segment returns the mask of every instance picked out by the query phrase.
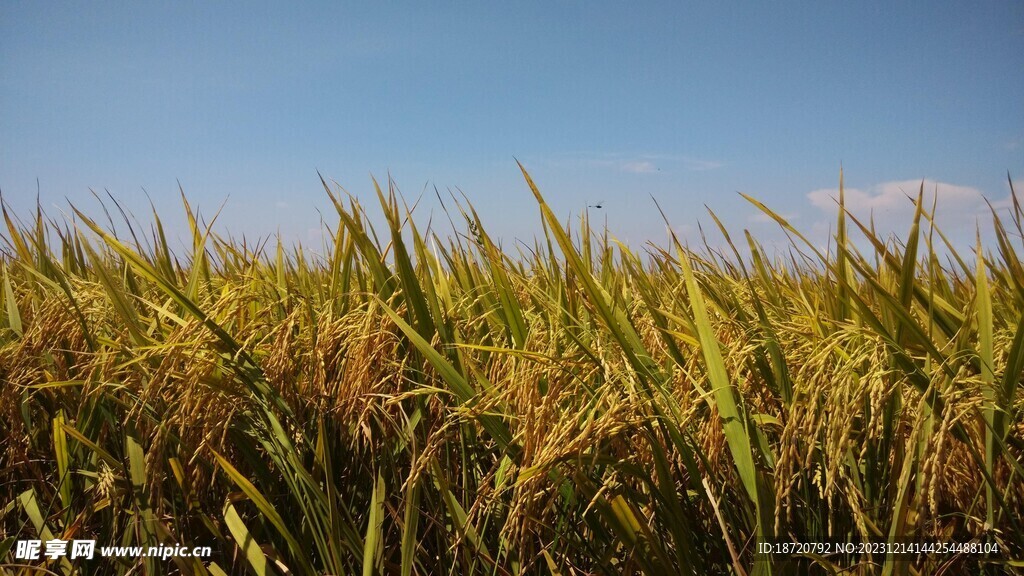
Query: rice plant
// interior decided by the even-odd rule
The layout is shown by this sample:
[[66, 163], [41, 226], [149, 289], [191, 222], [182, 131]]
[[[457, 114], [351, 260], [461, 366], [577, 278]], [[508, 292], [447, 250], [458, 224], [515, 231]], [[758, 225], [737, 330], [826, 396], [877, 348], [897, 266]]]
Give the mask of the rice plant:
[[[737, 242], [719, 222], [726, 250], [673, 241], [637, 252], [587, 221], [561, 222], [524, 169], [525, 186], [535, 195], [545, 232], [528, 251], [504, 252], [465, 199], [447, 203], [460, 232], [447, 236], [424, 231], [391, 185], [375, 188], [388, 227], [377, 233], [357, 199], [322, 180], [339, 217], [320, 256], [279, 242], [251, 244], [220, 236], [182, 197], [192, 235], [189, 254], [171, 251], [158, 213], [147, 229], [123, 214], [125, 235], [75, 210], [71, 221], [49, 220], [40, 209], [26, 221], [2, 206], [6, 229], [0, 261], [0, 569], [6, 574], [555, 574], [1009, 574], [1024, 567], [1024, 418], [1024, 268], [1021, 257], [1024, 215], [1015, 194], [1009, 216], [992, 211], [996, 245], [960, 254], [936, 225], [921, 193], [905, 239], [884, 238], [840, 207], [835, 236], [824, 251], [754, 198], [750, 199], [794, 239], [788, 254], [769, 251], [747, 232]], [[109, 546], [210, 546], [211, 557], [18, 558], [19, 541], [92, 539]], [[959, 544], [961, 548], [899, 554], [892, 550], [931, 543]], [[833, 548], [778, 553], [786, 543], [831, 543]], [[963, 552], [973, 542], [988, 553]]]

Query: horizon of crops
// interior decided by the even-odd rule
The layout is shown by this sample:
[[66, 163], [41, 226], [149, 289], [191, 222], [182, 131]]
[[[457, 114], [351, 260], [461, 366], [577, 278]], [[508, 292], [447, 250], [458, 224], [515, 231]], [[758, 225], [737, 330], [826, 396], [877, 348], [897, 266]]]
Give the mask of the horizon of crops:
[[[831, 245], [821, 251], [771, 209], [748, 197], [794, 239], [788, 257], [770, 256], [748, 231], [734, 238], [716, 218], [726, 249], [691, 249], [676, 241], [641, 255], [592, 227], [585, 214], [576, 227], [559, 222], [524, 169], [540, 210], [545, 234], [514, 257], [496, 246], [469, 202], [455, 202], [449, 215], [464, 231], [447, 238], [424, 232], [392, 188], [377, 191], [387, 228], [374, 231], [358, 201], [323, 184], [339, 216], [325, 255], [312, 259], [299, 248], [254, 246], [215, 235], [183, 198], [193, 242], [189, 255], [171, 252], [157, 213], [147, 233], [124, 217], [128, 234], [114, 234], [76, 210], [73, 222], [48, 221], [40, 211], [25, 225], [3, 208], [6, 228], [0, 262], [0, 570], [12, 574], [246, 574], [886, 574], [1010, 573], [1024, 566], [1024, 418], [1024, 284], [1022, 210], [1015, 193], [1009, 217], [992, 213], [996, 244], [961, 255], [934, 224], [920, 192], [906, 238], [884, 239], [844, 210], [840, 175], [840, 211]], [[33, 567], [13, 557], [17, 539], [55, 537], [127, 545], [210, 545], [210, 560], [38, 561]], [[951, 542], [997, 543], [1000, 553], [987, 555], [760, 555], [760, 542]]]

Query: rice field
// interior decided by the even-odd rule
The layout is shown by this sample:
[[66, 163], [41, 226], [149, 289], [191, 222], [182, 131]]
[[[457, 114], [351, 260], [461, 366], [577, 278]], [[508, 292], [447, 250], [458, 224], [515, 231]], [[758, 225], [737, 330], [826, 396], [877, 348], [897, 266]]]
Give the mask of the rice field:
[[[721, 229], [726, 249], [675, 242], [637, 252], [583, 218], [560, 222], [524, 169], [525, 186], [535, 194], [545, 232], [530, 249], [502, 251], [467, 201], [446, 203], [460, 233], [446, 238], [427, 232], [390, 187], [376, 188], [387, 226], [375, 231], [357, 199], [324, 182], [338, 215], [322, 256], [270, 242], [255, 245], [218, 236], [188, 204], [192, 251], [170, 251], [158, 213], [146, 227], [125, 216], [112, 205], [107, 225], [76, 211], [70, 222], [4, 211], [0, 321], [0, 572], [7, 574], [273, 574], [520, 575], [1004, 574], [1024, 569], [1024, 327], [1022, 206], [993, 215], [995, 244], [958, 252], [932, 222], [933, 208], [921, 200], [903, 238], [885, 238], [841, 209], [828, 249], [818, 248], [769, 208], [748, 199], [791, 234], [789, 252], [768, 251], [754, 237]], [[209, 558], [18, 559], [19, 541], [95, 539], [98, 546], [210, 546]]]

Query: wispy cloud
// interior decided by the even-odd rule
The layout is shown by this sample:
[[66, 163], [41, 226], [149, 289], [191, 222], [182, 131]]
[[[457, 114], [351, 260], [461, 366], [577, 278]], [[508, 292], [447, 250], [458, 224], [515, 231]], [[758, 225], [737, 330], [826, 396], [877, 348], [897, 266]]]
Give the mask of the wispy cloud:
[[578, 152], [559, 157], [547, 159], [548, 163], [554, 165], [565, 165], [578, 164], [610, 169], [633, 174], [646, 174], [714, 170], [726, 166], [726, 162], [685, 155], [661, 153], [616, 153]]
[[640, 174], [653, 173], [659, 171], [660, 169], [656, 167], [654, 163], [650, 161], [629, 161], [631, 162], [626, 162], [621, 165], [621, 170], [626, 172]]
[[686, 157], [682, 157], [681, 160], [686, 169], [692, 171], [702, 171], [719, 169], [726, 165], [724, 162]]
[[639, 154], [638, 158], [651, 162], [657, 161], [659, 165], [671, 166], [686, 171], [703, 171], [719, 169], [725, 166], [725, 162], [686, 155], [670, 154]]

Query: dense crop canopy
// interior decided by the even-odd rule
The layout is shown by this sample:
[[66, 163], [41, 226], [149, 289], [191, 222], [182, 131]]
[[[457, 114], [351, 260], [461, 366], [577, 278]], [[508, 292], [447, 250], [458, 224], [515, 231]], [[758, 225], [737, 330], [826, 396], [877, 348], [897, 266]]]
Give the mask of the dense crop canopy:
[[[925, 574], [1009, 570], [1024, 554], [1022, 462], [1024, 342], [1021, 208], [1015, 201], [1008, 216], [993, 213], [996, 243], [968, 257], [951, 249], [920, 199], [906, 239], [884, 239], [841, 209], [831, 246], [821, 252], [781, 217], [750, 199], [795, 238], [787, 257], [771, 255], [748, 234], [738, 246], [722, 225], [725, 251], [674, 244], [638, 254], [581, 220], [576, 230], [558, 220], [524, 170], [547, 232], [528, 253], [506, 254], [492, 241], [472, 206], [454, 204], [467, 232], [448, 238], [422, 233], [395, 192], [376, 189], [389, 229], [378, 237], [358, 202], [323, 184], [340, 217], [322, 257], [280, 245], [274, 251], [220, 238], [185, 202], [193, 237], [191, 254], [172, 254], [157, 214], [148, 237], [135, 224], [126, 238], [78, 213], [74, 222], [19, 222], [7, 209], [0, 277], [0, 560], [10, 573], [35, 574], [41, 565], [55, 573], [314, 574], [784, 574], [851, 569], [858, 574]], [[110, 545], [210, 545], [212, 558], [36, 561], [36, 569], [15, 558], [17, 540], [56, 538]], [[996, 554], [764, 553], [766, 543], [971, 542], [999, 545]]]

